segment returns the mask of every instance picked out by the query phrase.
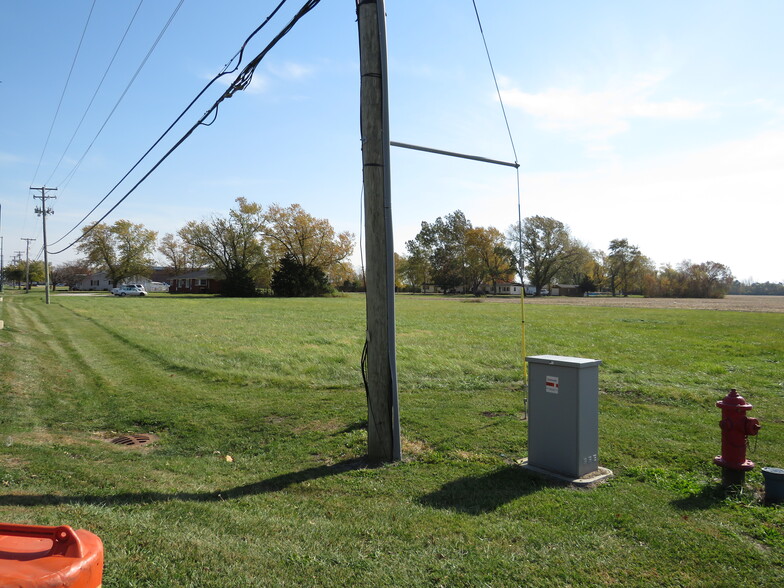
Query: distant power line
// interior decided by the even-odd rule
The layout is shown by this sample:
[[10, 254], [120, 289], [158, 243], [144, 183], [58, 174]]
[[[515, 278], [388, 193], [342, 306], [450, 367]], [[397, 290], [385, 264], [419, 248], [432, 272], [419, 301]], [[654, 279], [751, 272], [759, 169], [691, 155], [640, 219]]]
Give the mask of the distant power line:
[[170, 25], [185, 0], [180, 0], [162, 29], [145, 56], [110, 112], [93, 138], [69, 174], [62, 180], [63, 187], [67, 184], [74, 175], [111, 118], [140, 73]]
[[96, 0], [93, 1], [84, 27], [64, 86], [46, 139], [32, 180], [31, 186], [35, 181], [39, 170], [55, 125], [65, 95], [77, 60], [79, 55], [82, 44], [95, 6]]
[[[85, 110], [70, 139], [51, 174], [44, 184], [49, 183], [62, 162], [87, 115], [114, 62], [117, 55], [132, 25], [136, 18], [144, 0], [139, 0], [139, 3], [128, 24], [115, 50], [113, 55], [108, 64]], [[79, 162], [85, 156], [83, 155]]]

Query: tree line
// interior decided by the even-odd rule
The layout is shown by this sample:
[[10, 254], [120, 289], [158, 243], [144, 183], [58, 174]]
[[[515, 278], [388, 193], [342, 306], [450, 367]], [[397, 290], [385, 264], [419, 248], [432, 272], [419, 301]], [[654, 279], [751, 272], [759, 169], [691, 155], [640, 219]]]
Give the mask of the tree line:
[[728, 294], [743, 295], [784, 295], [784, 283], [780, 283], [764, 282], [765, 283], [747, 281], [743, 282], [735, 280], [729, 290]]
[[432, 222], [422, 222], [420, 232], [406, 244], [407, 255], [397, 255], [398, 280], [410, 291], [420, 291], [425, 284], [434, 285], [443, 292], [462, 291], [478, 293], [483, 285], [489, 285], [490, 292], [495, 292], [498, 282], [510, 282], [517, 276], [523, 276], [538, 296], [552, 284], [577, 286], [583, 292], [606, 292], [614, 296], [636, 294], [655, 297], [723, 297], [735, 281], [731, 270], [723, 264], [711, 261], [696, 263], [686, 260], [674, 267], [667, 265], [658, 267], [626, 238], [611, 239], [606, 251], [591, 249], [572, 235], [568, 226], [554, 218], [536, 215], [525, 218], [522, 223], [512, 223], [504, 233], [493, 227], [474, 227], [462, 211], [458, 210]]
[[267, 290], [281, 296], [309, 296], [326, 294], [333, 290], [333, 285], [356, 279], [354, 269], [346, 260], [353, 253], [354, 237], [350, 232], [336, 233], [328, 220], [313, 217], [297, 203], [286, 207], [275, 204], [265, 207], [241, 197], [235, 200], [236, 206], [225, 215], [215, 215], [199, 221], [189, 221], [175, 234], [167, 233], [159, 240], [156, 232], [124, 219], [112, 223], [83, 227], [83, 237], [76, 247], [83, 258], [56, 268], [53, 280], [76, 283], [86, 274], [103, 271], [113, 286], [132, 278], [150, 276], [156, 263], [155, 253], [163, 257], [172, 277], [207, 268], [223, 281], [222, 294], [226, 296], [254, 296]]
[[[238, 197], [234, 208], [225, 215], [214, 215], [200, 221], [189, 221], [175, 234], [167, 233], [159, 240], [156, 232], [124, 219], [81, 229], [84, 235], [77, 247], [83, 258], [51, 267], [51, 282], [73, 286], [87, 275], [103, 270], [113, 286], [132, 278], [149, 276], [155, 265], [168, 265], [172, 277], [207, 268], [223, 280], [224, 296], [253, 296], [266, 290], [282, 296], [318, 296], [334, 290], [364, 290], [363, 276], [347, 261], [354, 248], [354, 235], [348, 232], [336, 233], [328, 220], [312, 217], [299, 204], [263, 206]], [[657, 266], [625, 237], [610, 240], [607, 250], [591, 249], [572, 235], [568, 226], [556, 219], [540, 215], [525, 218], [521, 224], [512, 223], [504, 233], [494, 227], [475, 227], [462, 211], [457, 210], [432, 222], [423, 221], [417, 235], [406, 243], [406, 254], [395, 253], [396, 288], [417, 293], [429, 284], [444, 292], [497, 292], [498, 283], [510, 283], [522, 276], [538, 296], [553, 284], [577, 286], [581, 292], [605, 292], [614, 296], [636, 294], [654, 297], [723, 297], [726, 293], [749, 294], [784, 294], [784, 284], [741, 284], [726, 265], [712, 261], [695, 263], [686, 259], [676, 266]], [[26, 274], [25, 262], [20, 260], [5, 268], [5, 280], [21, 284]], [[30, 262], [30, 281], [43, 281], [43, 261]], [[162, 264], [155, 261], [156, 252], [166, 261]]]

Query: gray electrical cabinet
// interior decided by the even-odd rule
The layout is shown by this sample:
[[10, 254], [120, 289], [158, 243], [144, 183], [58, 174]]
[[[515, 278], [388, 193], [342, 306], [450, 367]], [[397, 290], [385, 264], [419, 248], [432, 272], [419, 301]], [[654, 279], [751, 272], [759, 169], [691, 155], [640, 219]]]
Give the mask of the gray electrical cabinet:
[[599, 469], [598, 458], [598, 368], [601, 360], [547, 355], [525, 357], [529, 365], [528, 410], [529, 414], [528, 433], [528, 464], [533, 467], [576, 479]]

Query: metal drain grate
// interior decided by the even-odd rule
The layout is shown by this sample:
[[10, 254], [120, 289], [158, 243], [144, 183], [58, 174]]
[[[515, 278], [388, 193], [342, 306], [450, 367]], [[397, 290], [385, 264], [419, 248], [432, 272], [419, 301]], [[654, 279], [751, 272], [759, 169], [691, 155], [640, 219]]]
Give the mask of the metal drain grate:
[[116, 437], [110, 440], [110, 442], [117, 445], [130, 446], [138, 446], [146, 444], [154, 440], [153, 435], [139, 434], [133, 434], [129, 435], [124, 435]]

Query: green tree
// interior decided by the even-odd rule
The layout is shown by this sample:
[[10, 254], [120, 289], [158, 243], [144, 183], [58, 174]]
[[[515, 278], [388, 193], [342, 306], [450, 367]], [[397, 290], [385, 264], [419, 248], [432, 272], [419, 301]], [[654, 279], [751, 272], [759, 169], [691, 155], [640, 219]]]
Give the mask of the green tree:
[[[355, 273], [347, 259], [353, 251], [353, 234], [347, 231], [338, 234], [327, 219], [318, 219], [309, 214], [298, 204], [293, 204], [288, 207], [272, 204], [263, 215], [263, 235], [271, 257], [277, 260], [277, 268], [273, 275], [273, 282], [278, 284], [277, 292], [273, 284], [273, 292], [277, 295], [294, 296], [299, 295], [306, 296], [323, 294], [316, 285], [321, 275], [326, 275], [328, 283], [339, 284], [352, 281]], [[299, 285], [306, 289], [300, 294], [296, 294], [287, 289]], [[292, 269], [291, 264], [299, 265], [299, 269]], [[284, 290], [286, 294], [276, 294]]]
[[108, 278], [114, 287], [127, 278], [150, 276], [154, 262], [152, 255], [157, 235], [155, 231], [145, 229], [142, 224], [135, 224], [121, 218], [112, 225], [98, 224], [91, 229], [87, 227], [83, 228], [83, 237], [78, 246], [78, 250], [84, 255], [91, 268], [106, 272]]
[[569, 258], [562, 266], [554, 277], [556, 283], [580, 285], [586, 291], [593, 291], [597, 288], [593, 278], [595, 271], [596, 259], [593, 252], [585, 245], [574, 238], [571, 244], [571, 250]]
[[46, 281], [45, 272], [44, 260], [33, 260], [29, 262], [29, 267], [25, 270], [26, 280], [29, 272], [29, 281], [31, 282], [42, 283]]
[[394, 264], [395, 286], [395, 291], [402, 291], [410, 288], [406, 277], [406, 270], [408, 262], [408, 258], [394, 251], [393, 256]]
[[554, 277], [571, 259], [574, 255], [573, 242], [568, 227], [562, 222], [552, 218], [537, 215], [525, 218], [522, 227], [522, 237], [517, 224], [511, 225], [506, 233], [511, 248], [515, 247], [521, 239], [525, 271], [531, 284], [536, 288], [536, 296], [540, 295], [543, 288], [549, 284]]
[[643, 285], [646, 275], [654, 271], [652, 262], [642, 254], [637, 246], [630, 244], [626, 238], [611, 240], [606, 258], [607, 267], [606, 272], [609, 280], [609, 284], [613, 297], [619, 290], [624, 297], [633, 292], [642, 292]]
[[406, 247], [411, 258], [419, 260], [426, 259], [428, 263], [429, 278], [445, 292], [459, 286], [469, 287], [477, 279], [469, 264], [467, 240], [467, 231], [473, 227], [462, 211], [458, 210], [442, 218], [438, 217], [434, 223], [422, 222], [420, 231], [413, 240], [407, 242]]
[[18, 261], [10, 264], [4, 267], [3, 275], [5, 282], [15, 283], [20, 289], [22, 283], [25, 279], [25, 261]]
[[200, 222], [190, 221], [178, 232], [179, 237], [187, 244], [194, 248], [200, 260], [224, 277], [223, 295], [231, 297], [248, 297], [257, 295], [256, 280], [268, 274], [269, 265], [264, 246], [258, 237], [263, 228], [262, 207], [241, 197], [235, 200], [237, 207], [229, 211], [227, 218], [216, 216]]
[[476, 279], [475, 289], [481, 283], [488, 282], [492, 284], [493, 292], [496, 293], [496, 282], [501, 281], [509, 281], [513, 279], [517, 263], [513, 251], [506, 245], [504, 235], [494, 227], [479, 227], [468, 230], [466, 236], [468, 260], [468, 266]]
[[685, 290], [682, 295], [689, 297], [710, 298], [723, 298], [735, 279], [729, 267], [717, 262], [709, 261], [697, 264], [685, 261], [680, 264], [679, 269], [684, 276]]
[[272, 259], [282, 259], [287, 256], [303, 267], [316, 267], [329, 274], [335, 264], [340, 264], [350, 256], [354, 247], [354, 235], [347, 231], [337, 234], [327, 219], [318, 219], [309, 214], [297, 203], [285, 208], [277, 204], [272, 204], [263, 215], [263, 233]]
[[409, 255], [405, 256], [401, 255], [399, 264], [396, 263], [396, 272], [399, 271], [403, 280], [413, 292], [420, 291], [423, 285], [431, 281], [430, 261], [424, 248], [415, 240], [409, 240], [406, 245]]
[[271, 287], [275, 296], [288, 297], [309, 297], [326, 295], [332, 291], [326, 274], [318, 267], [310, 265], [304, 265], [291, 254], [286, 254], [272, 274]]

